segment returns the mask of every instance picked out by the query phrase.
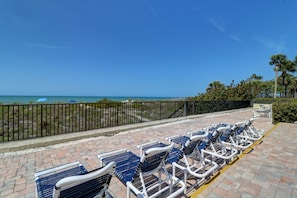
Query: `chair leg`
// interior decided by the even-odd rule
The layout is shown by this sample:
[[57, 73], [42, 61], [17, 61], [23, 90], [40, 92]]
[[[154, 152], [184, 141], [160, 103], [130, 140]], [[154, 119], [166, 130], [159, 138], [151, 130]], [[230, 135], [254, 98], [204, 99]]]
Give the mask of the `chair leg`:
[[127, 185], [126, 191], [127, 189], [126, 193], [126, 197], [129, 198], [130, 198], [130, 189]]
[[[187, 171], [184, 171], [184, 181], [185, 185], [187, 185], [187, 173], [188, 175]], [[187, 192], [187, 186], [186, 186], [184, 192], [185, 196]]]

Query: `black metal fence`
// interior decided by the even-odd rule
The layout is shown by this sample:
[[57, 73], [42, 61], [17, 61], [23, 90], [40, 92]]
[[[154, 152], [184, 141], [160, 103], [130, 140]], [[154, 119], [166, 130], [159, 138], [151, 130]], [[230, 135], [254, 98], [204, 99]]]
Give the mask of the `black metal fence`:
[[131, 124], [171, 118], [225, 110], [249, 107], [251, 101], [201, 101], [197, 102], [181, 101], [163, 101], [161, 102], [111, 102], [101, 103], [47, 104], [0, 105], [0, 142], [4, 142], [11, 141], [29, 139], [67, 133], [83, 131]]

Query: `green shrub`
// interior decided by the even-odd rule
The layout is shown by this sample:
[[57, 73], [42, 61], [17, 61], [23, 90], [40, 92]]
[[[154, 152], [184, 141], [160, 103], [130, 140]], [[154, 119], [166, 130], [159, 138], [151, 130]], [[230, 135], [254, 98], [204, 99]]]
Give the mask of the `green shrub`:
[[272, 108], [273, 114], [273, 123], [283, 122], [290, 123], [295, 123], [293, 122], [297, 121], [297, 102], [296, 100], [292, 100], [294, 101], [288, 102], [278, 101], [274, 103], [273, 104]]
[[294, 123], [296, 120], [297, 122], [297, 99], [293, 98], [256, 98], [252, 100], [252, 106], [254, 103], [267, 104], [272, 104], [272, 109], [273, 123], [275, 124], [279, 122]]
[[297, 102], [297, 98], [256, 98], [251, 101], [253, 103], [270, 104], [277, 102]]

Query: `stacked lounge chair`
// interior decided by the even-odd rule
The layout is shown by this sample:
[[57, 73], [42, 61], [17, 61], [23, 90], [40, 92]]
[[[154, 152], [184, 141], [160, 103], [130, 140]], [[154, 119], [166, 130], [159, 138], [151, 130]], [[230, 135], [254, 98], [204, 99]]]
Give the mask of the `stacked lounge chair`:
[[[189, 177], [195, 178], [195, 184], [192, 185], [192, 187], [203, 184], [205, 182], [210, 178], [216, 173], [218, 169], [218, 165], [213, 161], [206, 159], [201, 159], [197, 152], [198, 147], [202, 142], [204, 138], [209, 134], [208, 133], [197, 135], [190, 137], [182, 135], [175, 136], [164, 138], [168, 140], [170, 144], [174, 143], [174, 147], [169, 154], [166, 159], [166, 164], [167, 164], [166, 168], [173, 176], [182, 179], [186, 185]], [[167, 144], [160, 142], [151, 142], [146, 144], [140, 145], [138, 146], [142, 152], [146, 151], [146, 150], [156, 146], [163, 147], [167, 146]], [[188, 192], [189, 188], [184, 188], [184, 195]]]
[[[208, 159], [215, 160], [220, 166], [221, 167], [232, 162], [237, 159], [238, 150], [236, 149], [232, 146], [227, 146], [223, 144], [220, 138], [223, 134], [231, 130], [232, 130], [232, 125], [226, 124], [219, 124], [211, 126], [207, 129], [209, 133], [209, 134], [206, 140], [200, 145], [199, 144], [198, 150], [200, 151], [202, 158], [206, 158]], [[190, 133], [192, 135], [196, 133]]]
[[234, 148], [240, 152], [241, 152], [245, 150], [250, 147], [253, 143], [254, 142], [250, 141], [249, 137], [244, 135], [245, 127], [245, 122], [239, 122], [232, 126], [233, 127], [229, 130], [227, 130], [221, 135], [220, 140], [223, 144]]
[[159, 146], [155, 146], [148, 149], [143, 152], [141, 156], [139, 156], [128, 150], [119, 150], [112, 152], [101, 154], [97, 156], [103, 164], [107, 164], [113, 161], [116, 163], [115, 175], [127, 188], [127, 197], [130, 197], [131, 192], [137, 197], [165, 197], [172, 198], [177, 196], [183, 193], [185, 188], [185, 184], [179, 179], [169, 174], [165, 168], [165, 162], [168, 155], [171, 151], [173, 147], [173, 143], [169, 145]]
[[[180, 197], [187, 194], [191, 190], [198, 187], [212, 179], [219, 172], [221, 168], [237, 159], [239, 154], [250, 146], [257, 140], [263, 137], [263, 131], [253, 127], [254, 117], [249, 120], [233, 124], [219, 123], [197, 131], [192, 131], [182, 135], [173, 136], [165, 138], [170, 143], [165, 143], [156, 141], [136, 146], [140, 149], [140, 154], [138, 155], [126, 149], [122, 149], [97, 155], [100, 161], [100, 168], [95, 170], [89, 171], [79, 162], [71, 163], [46, 170], [40, 171], [35, 174], [36, 189], [36, 195], [40, 198], [63, 197], [112, 197], [108, 190], [109, 185], [113, 174], [126, 186], [126, 197], [130, 197], [132, 193], [137, 197], [149, 198], [152, 197]], [[194, 178], [194, 183], [188, 182]]]

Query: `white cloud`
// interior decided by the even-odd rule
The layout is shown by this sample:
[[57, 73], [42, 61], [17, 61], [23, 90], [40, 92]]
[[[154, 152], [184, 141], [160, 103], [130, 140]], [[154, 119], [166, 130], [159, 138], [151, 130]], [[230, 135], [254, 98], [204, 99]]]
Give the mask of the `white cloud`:
[[209, 22], [216, 28], [220, 31], [223, 32], [225, 32], [225, 29], [223, 25], [218, 23], [215, 19], [216, 18], [212, 17], [208, 19], [208, 23]]
[[238, 42], [241, 43], [242, 41], [238, 36], [231, 34], [229, 34], [229, 38], [233, 39], [233, 40]]
[[205, 14], [201, 8], [201, 7], [198, 6], [194, 8], [193, 9], [198, 11], [202, 16], [206, 18], [209, 23], [222, 33], [226, 34], [227, 35], [228, 34], [228, 35], [228, 37], [234, 41], [239, 42], [237, 43], [241, 43], [242, 41], [240, 37], [236, 35], [229, 33], [228, 32], [223, 24], [223, 23], [218, 22], [216, 18], [215, 20], [215, 17], [210, 17], [206, 15], [208, 14]]
[[258, 37], [254, 38], [254, 39], [266, 48], [274, 51], [275, 52], [280, 53], [286, 51], [287, 51], [287, 47], [286, 49], [284, 39], [283, 37], [277, 42], [273, 40], [267, 38], [263, 38]]

